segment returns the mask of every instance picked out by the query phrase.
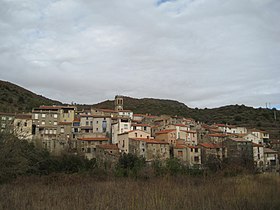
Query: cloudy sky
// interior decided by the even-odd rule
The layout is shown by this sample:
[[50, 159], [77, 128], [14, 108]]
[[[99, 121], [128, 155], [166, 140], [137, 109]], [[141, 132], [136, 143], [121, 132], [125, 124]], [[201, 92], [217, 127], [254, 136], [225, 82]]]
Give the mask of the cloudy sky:
[[231, 104], [243, 104], [258, 107], [270, 102], [272, 107], [280, 105], [280, 0], [274, 0], [86, 0], [0, 0], [0, 79], [12, 82], [44, 96], [64, 102], [94, 103], [113, 98], [116, 93], [138, 98], [151, 97], [178, 100], [191, 107], [216, 107]]

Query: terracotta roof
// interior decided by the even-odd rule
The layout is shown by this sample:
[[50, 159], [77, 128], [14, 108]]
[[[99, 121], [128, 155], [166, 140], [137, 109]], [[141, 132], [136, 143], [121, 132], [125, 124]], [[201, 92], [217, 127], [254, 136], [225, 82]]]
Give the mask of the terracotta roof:
[[219, 148], [223, 148], [223, 146], [219, 144], [207, 143], [200, 143], [199, 145], [206, 148], [214, 149]]
[[189, 145], [186, 147], [194, 149], [200, 148], [197, 146], [193, 146]]
[[228, 127], [224, 124], [214, 124], [215, 126], [220, 127]]
[[181, 124], [175, 124], [175, 126], [185, 127], [189, 127], [187, 125]]
[[275, 154], [279, 152], [276, 151], [268, 148], [264, 148], [264, 153], [271, 153]]
[[73, 122], [80, 122], [80, 118], [75, 118]]
[[157, 134], [166, 134], [171, 132], [175, 132], [177, 130], [173, 129], [170, 129], [166, 130], [162, 130], [158, 132], [155, 133]]
[[97, 145], [97, 147], [104, 149], [118, 150], [118, 146], [115, 144], [100, 144], [102, 145]]
[[117, 113], [118, 111], [110, 109], [95, 109], [103, 112], [106, 112]]
[[20, 119], [32, 119], [32, 114], [17, 114], [16, 113], [15, 118]]
[[129, 138], [132, 140], [140, 141], [144, 141], [149, 144], [170, 144], [168, 142], [155, 140], [154, 139], [140, 138]]
[[47, 106], [41, 105], [43, 106], [39, 106], [39, 109], [74, 109], [77, 107], [71, 106], [54, 106], [56, 105], [52, 106]]
[[263, 145], [254, 143], [252, 143], [253, 147], [263, 147]]
[[6, 113], [0, 112], [0, 115], [7, 116], [15, 116], [15, 114], [11, 113]]
[[208, 134], [208, 136], [213, 137], [226, 137], [230, 135], [227, 134], [219, 133], [216, 133], [212, 134]]
[[187, 148], [187, 146], [182, 144], [175, 144], [177, 145], [173, 148], [178, 149], [183, 149]]
[[137, 116], [142, 117], [145, 115], [141, 114], [133, 114], [133, 116]]
[[117, 112], [133, 112], [130, 110], [120, 110]]
[[231, 138], [233, 137], [229, 138], [229, 140], [232, 140], [238, 142], [251, 142], [243, 138]]
[[106, 137], [85, 137], [83, 138], [78, 138], [78, 140], [85, 141], [107, 141], [110, 139]]

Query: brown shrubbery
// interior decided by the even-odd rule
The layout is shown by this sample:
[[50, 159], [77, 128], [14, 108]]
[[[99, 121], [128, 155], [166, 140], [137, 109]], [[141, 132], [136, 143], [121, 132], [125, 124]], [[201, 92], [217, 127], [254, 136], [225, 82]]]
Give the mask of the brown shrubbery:
[[227, 178], [216, 177], [212, 176], [204, 177], [177, 176], [155, 177], [147, 180], [126, 178], [108, 178], [105, 180], [100, 180], [87, 175], [75, 174], [68, 175], [64, 174], [55, 174], [53, 175], [39, 177], [39, 176], [20, 177], [11, 183], [0, 185], [0, 209], [125, 209], [194, 209], [231, 210], [235, 209], [242, 210], [253, 209], [262, 210], [275, 210], [280, 208], [280, 180], [279, 176], [271, 175], [240, 176]]

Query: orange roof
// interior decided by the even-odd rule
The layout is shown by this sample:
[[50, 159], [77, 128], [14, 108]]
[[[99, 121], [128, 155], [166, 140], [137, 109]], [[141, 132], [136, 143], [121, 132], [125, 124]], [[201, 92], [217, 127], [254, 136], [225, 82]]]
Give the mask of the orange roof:
[[106, 137], [85, 137], [83, 138], [78, 138], [78, 140], [85, 141], [107, 141], [110, 139]]
[[177, 130], [173, 129], [165, 129], [167, 130], [162, 130], [156, 133], [157, 134], [166, 134], [171, 132], [175, 132]]
[[142, 138], [129, 138], [132, 140], [140, 141], [144, 141], [149, 144], [170, 144], [168, 142], [160, 141], [152, 139]]
[[230, 135], [227, 134], [219, 133], [216, 133], [212, 134], [208, 134], [208, 136], [213, 137], [226, 137]]
[[97, 145], [97, 147], [104, 149], [118, 150], [118, 146], [115, 144], [100, 144], [102, 145]]
[[15, 118], [20, 119], [32, 119], [32, 114], [17, 114], [16, 113]]
[[130, 110], [120, 110], [117, 112], [133, 112]]
[[142, 117], [145, 115], [141, 114], [133, 114], [133, 116], [137, 116]]
[[175, 126], [185, 127], [189, 127], [187, 125], [181, 124], [175, 124]]
[[224, 124], [214, 124], [214, 126], [221, 127], [228, 127]]
[[206, 148], [214, 149], [219, 148], [223, 148], [223, 146], [218, 144], [208, 143], [200, 143], [199, 145]]
[[73, 106], [54, 106], [56, 105], [52, 106], [47, 106], [41, 105], [43, 106], [39, 106], [39, 109], [75, 109], [75, 107]]
[[80, 122], [80, 118], [75, 118], [73, 122]]
[[228, 139], [230, 140], [238, 142], [251, 142], [243, 138], [235, 138], [231, 137], [231, 138]]
[[263, 147], [263, 145], [254, 143], [252, 143], [253, 147]]
[[110, 109], [95, 109], [98, 110], [105, 112], [108, 112], [117, 113], [118, 111]]
[[182, 144], [176, 144], [175, 149], [183, 149], [187, 148], [187, 146]]
[[193, 146], [189, 145], [186, 147], [194, 149], [199, 148], [198, 146]]

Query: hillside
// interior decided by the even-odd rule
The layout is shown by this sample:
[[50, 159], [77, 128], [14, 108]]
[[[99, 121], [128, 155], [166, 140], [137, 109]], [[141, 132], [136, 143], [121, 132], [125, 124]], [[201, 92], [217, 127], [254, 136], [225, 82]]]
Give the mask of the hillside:
[[61, 102], [55, 101], [42, 96], [36, 94], [19, 86], [16, 85], [9, 82], [4, 81], [0, 81], [0, 112], [8, 112], [12, 113], [17, 112], [31, 112], [32, 108], [37, 107], [41, 105], [61, 104]]
[[[272, 134], [271, 137], [280, 139], [280, 111], [277, 110], [260, 108], [256, 109], [252, 107], [248, 107], [244, 105], [231, 105], [218, 108], [209, 109], [205, 108], [206, 109], [191, 108], [180, 102], [172, 100], [168, 100], [148, 98], [139, 99], [128, 97], [124, 97], [124, 108], [132, 110], [135, 113], [159, 115], [163, 114], [190, 117], [196, 120], [210, 124], [215, 123], [225, 123], [244, 126], [252, 128], [257, 128], [266, 130]], [[0, 112], [30, 112], [33, 108], [45, 104], [43, 105], [61, 104], [61, 102], [55, 101], [36, 94], [30, 91], [9, 82], [0, 81]], [[94, 105], [94, 107], [112, 109], [114, 108], [114, 100], [108, 100]], [[88, 108], [92, 105], [77, 105], [79, 109]], [[273, 119], [276, 112], [277, 120]]]
[[[149, 113], [155, 115], [167, 114], [170, 115], [175, 115], [193, 118], [193, 119], [210, 124], [215, 123], [225, 123], [244, 126], [252, 128], [257, 128], [261, 129], [266, 130], [272, 134], [271, 138], [280, 138], [280, 111], [273, 109], [269, 109], [248, 107], [244, 105], [231, 105], [218, 108], [208, 109], [200, 109], [196, 108], [194, 109], [190, 108], [184, 104], [176, 101], [168, 100], [154, 99], [150, 98], [138, 99], [128, 97], [124, 97], [124, 108], [132, 110], [135, 113], [139, 113], [144, 114]], [[94, 105], [95, 107], [113, 109], [114, 107], [114, 102], [109, 100]], [[277, 119], [275, 122], [274, 116], [276, 112]]]

